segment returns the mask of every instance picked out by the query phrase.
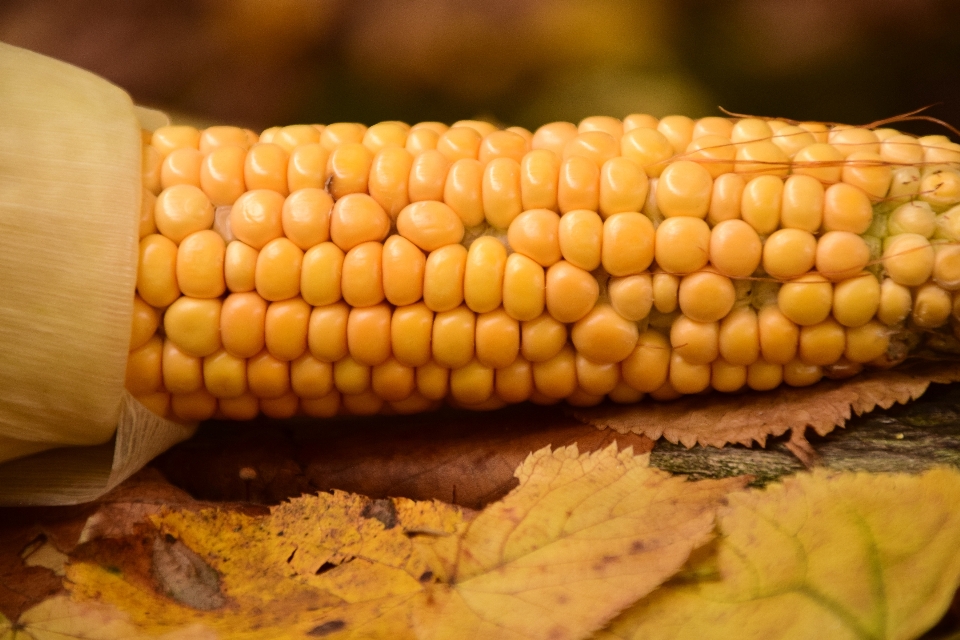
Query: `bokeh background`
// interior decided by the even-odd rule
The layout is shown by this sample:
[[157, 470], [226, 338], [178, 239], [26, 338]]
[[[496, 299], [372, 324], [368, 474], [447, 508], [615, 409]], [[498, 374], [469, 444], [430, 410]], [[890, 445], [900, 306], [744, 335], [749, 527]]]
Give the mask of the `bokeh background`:
[[[300, 122], [360, 121], [369, 124], [384, 119], [452, 121], [476, 117], [532, 128], [549, 121], [602, 114], [620, 116], [630, 113], [719, 115], [718, 106], [738, 113], [863, 124], [933, 104], [929, 114], [960, 126], [960, 2], [953, 0], [234, 0], [4, 0], [0, 5], [0, 39], [86, 67], [126, 88], [138, 102], [172, 111], [179, 120], [246, 125], [255, 129]], [[944, 132], [934, 125], [918, 123], [902, 127], [915, 133]]]

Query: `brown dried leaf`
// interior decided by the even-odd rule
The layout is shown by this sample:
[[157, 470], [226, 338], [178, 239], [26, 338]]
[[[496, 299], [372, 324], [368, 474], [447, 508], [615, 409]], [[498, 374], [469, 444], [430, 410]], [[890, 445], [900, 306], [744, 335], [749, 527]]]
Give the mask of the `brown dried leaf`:
[[946, 383], [960, 380], [960, 363], [931, 362], [888, 370], [871, 371], [846, 380], [825, 380], [811, 387], [795, 388], [784, 386], [770, 392], [733, 395], [711, 395], [687, 397], [671, 403], [644, 402], [630, 406], [605, 406], [572, 410], [573, 416], [599, 428], [609, 428], [621, 433], [642, 434], [655, 440], [661, 438], [690, 447], [697, 445], [720, 447], [732, 443], [750, 446], [754, 441], [764, 446], [768, 436], [779, 436], [792, 429], [795, 452], [803, 450], [803, 431], [810, 426], [821, 436], [844, 424], [854, 414], [859, 415], [877, 407], [888, 408], [895, 403], [905, 403], [921, 396], [931, 383]]

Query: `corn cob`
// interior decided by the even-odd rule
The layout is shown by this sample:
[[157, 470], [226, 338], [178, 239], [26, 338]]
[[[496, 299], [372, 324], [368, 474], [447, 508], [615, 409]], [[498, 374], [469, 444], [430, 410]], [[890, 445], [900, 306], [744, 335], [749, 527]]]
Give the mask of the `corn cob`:
[[140, 258], [126, 388], [156, 413], [181, 419], [277, 417], [419, 412], [447, 403], [484, 410], [522, 401], [588, 406], [603, 401], [666, 400], [711, 389], [723, 392], [804, 385], [902, 361], [926, 334], [951, 342], [950, 328], [960, 323], [960, 146], [941, 136], [911, 137], [897, 131], [756, 118], [634, 116], [551, 123], [532, 133], [516, 126], [501, 130], [485, 122], [300, 125], [270, 128], [258, 135], [242, 128], [166, 126], [144, 136]]

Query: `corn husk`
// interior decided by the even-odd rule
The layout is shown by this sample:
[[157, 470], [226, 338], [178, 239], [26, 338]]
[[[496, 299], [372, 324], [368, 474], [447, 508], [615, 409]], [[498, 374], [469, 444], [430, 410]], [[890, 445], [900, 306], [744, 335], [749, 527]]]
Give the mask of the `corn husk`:
[[172, 444], [190, 435], [192, 428], [156, 418], [123, 389], [136, 277], [141, 148], [139, 115], [127, 94], [99, 77], [56, 60], [0, 43], [0, 464], [0, 504], [63, 504], [93, 499]]

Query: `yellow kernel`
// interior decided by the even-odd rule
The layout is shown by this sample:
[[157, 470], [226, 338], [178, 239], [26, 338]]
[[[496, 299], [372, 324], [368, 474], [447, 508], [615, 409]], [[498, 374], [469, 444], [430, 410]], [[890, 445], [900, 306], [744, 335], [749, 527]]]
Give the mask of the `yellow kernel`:
[[743, 194], [741, 204], [741, 218], [748, 223], [760, 234], [770, 234], [779, 227], [784, 186], [781, 179], [772, 175], [762, 175], [747, 181]]
[[[410, 202], [416, 202], [428, 200], [444, 201], [445, 197], [444, 193], [448, 174], [451, 164], [442, 154], [434, 150], [430, 150], [417, 155], [412, 162], [409, 173], [407, 192]], [[478, 185], [481, 179], [477, 179]]]
[[896, 235], [904, 233], [915, 233], [931, 239], [937, 229], [937, 223], [936, 216], [927, 202], [918, 201], [905, 203], [899, 206], [890, 214], [887, 224], [889, 235]]
[[530, 147], [534, 150], [548, 150], [554, 153], [559, 157], [562, 153], [567, 143], [578, 135], [578, 130], [577, 126], [569, 122], [554, 122], [540, 126], [534, 134]]
[[443, 193], [443, 201], [458, 214], [466, 227], [471, 227], [481, 224], [484, 219], [485, 166], [475, 159], [464, 158], [457, 161], [452, 164], [447, 175]]
[[158, 336], [154, 335], [142, 345], [130, 351], [127, 358], [125, 374], [125, 388], [134, 395], [143, 395], [153, 393], [161, 388], [162, 376], [162, 362], [163, 340]]
[[785, 316], [795, 323], [803, 326], [816, 324], [826, 319], [832, 307], [833, 289], [832, 285], [825, 277], [812, 273], [801, 276], [790, 281], [781, 286], [778, 295], [778, 306]]
[[348, 355], [347, 336], [347, 324], [350, 308], [343, 301], [324, 306], [317, 306], [312, 310], [308, 328], [308, 347], [311, 354], [319, 360], [326, 362], [336, 362]]
[[595, 163], [578, 156], [573, 156], [563, 161], [561, 165], [558, 180], [558, 192], [557, 197], [558, 207], [561, 213], [579, 209], [598, 210], [599, 206], [599, 188], [600, 170]]
[[328, 158], [326, 170], [327, 182], [326, 187], [336, 202], [348, 194], [365, 194], [368, 190], [369, 178], [373, 161], [373, 154], [368, 148], [359, 143], [346, 143], [332, 150]]
[[232, 205], [246, 190], [243, 170], [246, 152], [243, 148], [231, 145], [215, 148], [202, 160], [199, 177], [199, 186], [209, 199], [213, 205]]
[[867, 129], [852, 127], [845, 128], [835, 128], [830, 131], [829, 138], [829, 142], [846, 158], [854, 153], [859, 152], [879, 153], [880, 149], [879, 139], [873, 132]]
[[587, 210], [575, 210], [568, 212], [561, 216], [558, 228], [558, 239], [561, 253], [563, 258], [572, 264], [588, 271], [592, 271], [600, 265], [602, 254], [602, 243], [605, 227], [604, 223], [600, 216], [595, 212]]
[[221, 348], [215, 353], [205, 357], [203, 361], [203, 377], [206, 390], [216, 398], [234, 398], [243, 395], [247, 390], [247, 364], [245, 359], [230, 354]]
[[525, 137], [513, 132], [504, 130], [492, 132], [484, 137], [480, 145], [477, 158], [481, 163], [485, 164], [497, 158], [505, 157], [520, 162], [529, 149]]
[[552, 211], [544, 209], [536, 209], [523, 212], [510, 223], [507, 236], [509, 244], [513, 250], [534, 260], [544, 267], [550, 266], [560, 260], [561, 254], [558, 235], [560, 217]]
[[361, 394], [369, 389], [371, 380], [371, 366], [359, 363], [349, 355], [333, 363], [333, 374], [335, 387], [341, 394]]
[[712, 116], [701, 118], [695, 121], [692, 132], [692, 139], [695, 140], [701, 137], [713, 135], [722, 136], [728, 138], [732, 135], [733, 124], [729, 119], [721, 117]]
[[416, 157], [425, 152], [430, 151], [435, 151], [440, 134], [434, 130], [420, 128], [422, 129], [411, 130], [408, 135], [405, 144], [405, 149]]
[[790, 319], [775, 304], [761, 308], [757, 315], [758, 330], [761, 353], [764, 360], [772, 364], [782, 365], [794, 359], [797, 353], [799, 337], [799, 327]]
[[[608, 293], [611, 305], [618, 314], [631, 321], [640, 321], [648, 316], [653, 305], [654, 295], [651, 274], [640, 274], [623, 277], [610, 278], [607, 283]], [[549, 272], [548, 274], [548, 306], [549, 302]]]
[[321, 133], [316, 128], [311, 125], [299, 124], [301, 125], [291, 125], [283, 127], [273, 135], [271, 142], [280, 146], [288, 153], [298, 146], [303, 144], [318, 143]]
[[292, 192], [305, 188], [325, 188], [326, 182], [326, 169], [329, 159], [330, 151], [319, 144], [303, 144], [294, 148], [290, 154], [287, 169], [287, 178], [288, 188]]
[[333, 389], [333, 367], [331, 363], [320, 361], [309, 353], [305, 353], [290, 363], [291, 390], [302, 399], [318, 399], [327, 396]]
[[586, 358], [580, 354], [576, 354], [575, 361], [576, 375], [579, 388], [589, 394], [601, 397], [612, 391], [621, 380], [621, 365], [617, 363], [597, 363]]
[[556, 355], [548, 360], [533, 364], [533, 378], [535, 389], [549, 399], [562, 399], [574, 393], [577, 388], [576, 363], [576, 353], [569, 345], [565, 345]]
[[395, 218], [403, 208], [409, 204], [408, 186], [413, 160], [413, 156], [403, 148], [395, 147], [387, 147], [376, 153], [372, 160], [368, 181], [368, 187], [369, 195], [380, 204], [391, 218]]
[[442, 202], [430, 201], [424, 201], [408, 205], [401, 210], [397, 219], [397, 232], [424, 251], [430, 252], [447, 245], [459, 243], [462, 239], [464, 234], [464, 225], [454, 210]]
[[802, 149], [793, 156], [792, 170], [795, 175], [805, 175], [816, 179], [824, 184], [832, 184], [840, 182], [844, 156], [832, 145], [822, 142], [818, 142]]
[[369, 416], [374, 415], [380, 412], [384, 405], [383, 400], [372, 391], [368, 390], [358, 394], [342, 394], [341, 401], [344, 411], [350, 415], [365, 416]]
[[266, 301], [255, 292], [231, 293], [223, 300], [220, 316], [220, 334], [223, 347], [230, 354], [240, 358], [249, 358], [261, 351], [265, 345], [265, 322], [268, 306]]
[[845, 347], [846, 333], [844, 327], [832, 318], [828, 318], [822, 322], [800, 328], [798, 354], [801, 361], [807, 364], [826, 366], [834, 364], [842, 357]]
[[708, 263], [711, 237], [710, 227], [700, 218], [684, 217], [667, 218], [657, 227], [655, 235], [655, 258], [658, 265], [667, 272], [678, 274], [691, 273], [703, 268]]
[[203, 384], [202, 358], [188, 354], [177, 347], [170, 339], [164, 341], [162, 353], [162, 382], [165, 389], [172, 393], [190, 393], [202, 388]]
[[136, 400], [153, 413], [158, 416], [167, 417], [170, 411], [170, 406], [171, 394], [166, 391], [158, 391], [153, 393], [139, 395], [135, 396]]
[[924, 154], [923, 148], [916, 138], [908, 135], [898, 134], [884, 139], [880, 144], [879, 156], [885, 161], [892, 164], [907, 165], [913, 165], [922, 163]]
[[405, 146], [407, 137], [411, 127], [405, 123], [396, 121], [384, 121], [371, 126], [365, 131], [362, 143], [372, 152], [376, 154], [386, 148], [402, 148]]
[[890, 332], [884, 325], [876, 321], [872, 321], [861, 326], [846, 329], [846, 344], [844, 354], [846, 358], [854, 362], [861, 363], [871, 362], [880, 358], [886, 353], [890, 342]]
[[671, 356], [668, 382], [674, 391], [680, 394], [692, 394], [699, 393], [709, 387], [711, 376], [711, 365], [707, 363], [690, 363], [675, 351]]
[[216, 232], [211, 230], [194, 232], [182, 240], [177, 252], [176, 278], [181, 291], [184, 295], [200, 298], [209, 298], [218, 297], [225, 291], [224, 270], [225, 244], [222, 237]]
[[598, 304], [585, 316], [575, 323], [571, 331], [571, 339], [577, 351], [595, 362], [604, 363], [620, 362], [631, 353], [636, 344], [639, 333], [636, 324], [622, 317], [608, 304]]
[[394, 310], [391, 322], [391, 344], [394, 357], [403, 364], [413, 367], [418, 367], [426, 364], [432, 359], [431, 345], [434, 314], [425, 304], [419, 302], [414, 304], [398, 307]]
[[342, 250], [347, 251], [362, 243], [374, 241], [381, 242], [388, 236], [391, 224], [390, 218], [381, 205], [368, 195], [363, 193], [355, 193], [342, 197], [334, 204], [330, 218], [330, 237]]
[[284, 300], [298, 295], [300, 291], [301, 268], [304, 254], [296, 245], [286, 238], [277, 238], [267, 243], [262, 249], [257, 257], [255, 279], [257, 292], [265, 299], [269, 301]]
[[384, 295], [391, 304], [398, 305], [406, 305], [415, 303], [422, 298], [426, 257], [423, 252], [407, 239], [398, 235], [392, 235], [383, 243], [382, 258], [382, 275]]
[[599, 187], [599, 212], [605, 218], [617, 213], [624, 212], [641, 211], [647, 196], [649, 187], [647, 175], [636, 163], [627, 158], [616, 157], [605, 162], [601, 169]]
[[952, 244], [935, 246], [935, 257], [932, 277], [935, 283], [941, 288], [950, 291], [954, 291], [960, 289], [960, 245]]
[[560, 322], [567, 323], [576, 322], [587, 314], [594, 306], [599, 296], [599, 285], [594, 277], [588, 272], [565, 261], [560, 261], [552, 265], [547, 271], [545, 283], [546, 288], [545, 301], [549, 313]]
[[581, 120], [576, 128], [579, 133], [591, 131], [600, 131], [609, 135], [618, 140], [623, 135], [624, 129], [623, 123], [619, 119], [608, 116], [591, 116]]
[[341, 292], [344, 301], [354, 307], [361, 307], [374, 305], [380, 303], [385, 297], [382, 274], [382, 260], [383, 246], [378, 242], [365, 242], [350, 249], [345, 256], [342, 267]]
[[452, 124], [450, 128], [460, 127], [464, 127], [472, 129], [478, 133], [482, 137], [488, 135], [493, 132], [498, 130], [497, 126], [490, 122], [482, 120], [461, 120]]
[[783, 150], [768, 140], [745, 143], [737, 149], [735, 160], [736, 172], [743, 174], [748, 177], [763, 175], [777, 176], [781, 177], [786, 176], [790, 168], [790, 159]]
[[715, 177], [712, 190], [710, 203], [707, 215], [707, 220], [712, 226], [728, 220], [739, 219], [742, 196], [746, 183], [742, 175], [734, 173], [728, 173]]
[[619, 156], [620, 143], [618, 139], [602, 131], [587, 131], [580, 133], [566, 144], [564, 148], [562, 158], [565, 159], [576, 156], [590, 160], [600, 167], [609, 159]]
[[634, 404], [641, 401], [645, 394], [630, 387], [627, 383], [621, 380], [616, 387], [607, 394], [607, 398], [616, 403], [621, 404]]
[[350, 357], [362, 364], [372, 366], [378, 365], [386, 361], [392, 353], [391, 339], [392, 310], [389, 304], [382, 303], [371, 306], [351, 309], [347, 323], [347, 341]]
[[675, 275], [659, 271], [653, 274], [652, 281], [653, 305], [660, 313], [667, 314], [674, 312], [677, 308], [678, 304], [678, 297], [680, 278]]
[[189, 185], [200, 188], [201, 167], [203, 163], [203, 156], [198, 150], [190, 148], [181, 148], [173, 151], [163, 159], [160, 170], [160, 183], [162, 190], [175, 185]]
[[522, 358], [517, 358], [511, 365], [495, 370], [495, 390], [497, 397], [508, 403], [518, 403], [529, 399], [534, 389], [532, 363]]
[[231, 209], [230, 216], [230, 229], [234, 236], [251, 247], [258, 250], [271, 241], [283, 235], [282, 214], [284, 199], [278, 192], [267, 190], [254, 190], [246, 192], [236, 200]]
[[552, 151], [545, 149], [534, 149], [524, 155], [520, 162], [520, 179], [521, 203], [524, 210], [541, 208], [554, 210], [558, 210], [557, 193], [560, 165], [560, 157]]
[[141, 175], [143, 187], [153, 194], [157, 194], [161, 191], [160, 178], [160, 172], [162, 161], [162, 157], [156, 148], [150, 145], [145, 145], [142, 150], [141, 159]]
[[960, 146], [950, 141], [944, 136], [940, 135], [920, 137], [919, 141], [924, 149], [924, 163], [928, 165], [949, 164], [956, 166], [960, 161]]
[[731, 141], [737, 144], [744, 144], [757, 141], [762, 141], [771, 139], [773, 135], [773, 131], [766, 121], [758, 118], [742, 118], [734, 123], [731, 129], [730, 135]]
[[632, 351], [621, 363], [622, 379], [632, 388], [638, 391], [649, 393], [661, 387], [667, 381], [671, 352], [670, 344], [666, 337], [657, 331], [647, 330], [640, 334]]
[[464, 280], [468, 250], [459, 244], [450, 244], [431, 252], [427, 257], [424, 270], [423, 299], [425, 303], [431, 310], [439, 312], [452, 310], [463, 302], [464, 296]]
[[259, 143], [252, 146], [246, 154], [244, 168], [244, 181], [248, 190], [263, 189], [272, 190], [285, 197], [289, 193], [287, 179], [289, 157], [287, 152], [279, 145], [267, 143]]
[[633, 129], [625, 133], [621, 140], [621, 156], [632, 160], [646, 172], [649, 177], [658, 177], [666, 166], [666, 162], [675, 155], [676, 151], [669, 140], [660, 132], [653, 128], [642, 127]]
[[432, 353], [434, 361], [444, 367], [452, 369], [464, 366], [474, 357], [475, 343], [476, 315], [465, 306], [461, 305], [455, 308], [445, 311], [436, 313], [433, 324], [432, 341]]
[[797, 126], [788, 125], [779, 129], [772, 138], [772, 142], [782, 149], [786, 155], [792, 157], [800, 150], [817, 142], [814, 136], [809, 132]]
[[899, 284], [907, 286], [919, 286], [928, 280], [932, 274], [935, 262], [935, 253], [928, 239], [918, 234], [900, 234], [889, 238], [885, 244], [882, 263], [887, 275]]
[[551, 358], [558, 353], [567, 340], [567, 329], [565, 325], [556, 320], [548, 313], [544, 313], [534, 319], [521, 322], [521, 353], [523, 358], [531, 362], [540, 362]]
[[693, 135], [694, 122], [688, 117], [680, 115], [668, 115], [661, 119], [657, 125], [656, 129], [668, 139], [676, 155], [682, 153], [690, 143]]
[[820, 365], [807, 364], [798, 359], [795, 359], [783, 365], [783, 379], [786, 384], [796, 387], [809, 386], [821, 380], [823, 375]]
[[131, 323], [131, 335], [128, 349], [131, 351], [145, 344], [155, 333], [159, 324], [159, 315], [155, 309], [144, 301], [141, 297], [135, 294], [132, 318]]
[[681, 216], [688, 216], [705, 219], [710, 203], [713, 181], [709, 172], [702, 166], [689, 160], [679, 160], [668, 165], [660, 176], [656, 192], [657, 207], [666, 217]]
[[141, 239], [146, 236], [157, 232], [156, 224], [154, 216], [156, 196], [146, 188], [142, 188], [140, 215], [139, 217], [138, 236]]
[[197, 186], [182, 184], [164, 189], [156, 199], [154, 211], [155, 222], [159, 232], [177, 244], [191, 233], [211, 228], [214, 220], [214, 209], [208, 197]]
[[870, 251], [865, 241], [858, 235], [844, 231], [829, 231], [821, 236], [817, 243], [816, 254], [816, 267], [817, 271], [832, 281], [839, 281], [855, 276], [865, 268], [870, 258]]
[[708, 364], [716, 359], [719, 355], [719, 326], [717, 322], [700, 322], [681, 315], [672, 323], [670, 331], [670, 342], [674, 352], [688, 362], [694, 364]]
[[177, 278], [176, 268], [178, 251], [173, 241], [166, 237], [158, 234], [152, 234], [143, 238], [139, 244], [139, 251], [136, 290], [146, 303], [154, 307], [165, 307], [173, 302], [180, 294]]
[[678, 293], [678, 301], [681, 312], [691, 319], [700, 322], [715, 322], [727, 315], [733, 307], [736, 297], [734, 286], [730, 279], [720, 274], [709, 271], [702, 271], [685, 275], [680, 282]]
[[499, 240], [490, 236], [482, 236], [471, 242], [464, 269], [464, 301], [471, 310], [478, 313], [490, 312], [499, 307], [502, 301], [504, 272], [507, 259], [507, 251]]
[[923, 176], [919, 188], [919, 195], [921, 200], [929, 203], [938, 211], [945, 209], [960, 202], [960, 172], [945, 169], [933, 171]]
[[309, 321], [312, 309], [302, 298], [297, 297], [271, 303], [266, 312], [264, 325], [266, 347], [270, 354], [279, 360], [290, 361], [300, 357], [307, 350], [307, 344]]
[[195, 128], [191, 126], [179, 125], [167, 125], [157, 129], [152, 133], [150, 144], [158, 150], [164, 157], [175, 149], [184, 148], [198, 149], [200, 138], [200, 132]]
[[495, 310], [477, 315], [475, 340], [476, 358], [487, 367], [498, 368], [509, 366], [518, 357], [520, 346], [520, 325], [518, 321], [510, 317], [501, 307]]
[[865, 192], [856, 187], [845, 183], [837, 183], [827, 188], [824, 195], [823, 219], [822, 223], [824, 231], [846, 231], [857, 234], [863, 234], [869, 227], [873, 218], [872, 206]]
[[874, 317], [878, 311], [881, 299], [881, 285], [873, 274], [867, 272], [863, 272], [837, 283], [834, 290], [833, 311], [834, 318], [841, 324], [848, 327], [855, 327], [865, 324]]
[[446, 156], [451, 163], [461, 159], [477, 159], [482, 138], [481, 134], [471, 127], [457, 126], [455, 125], [440, 135], [438, 139], [436, 149]]
[[896, 282], [890, 278], [884, 278], [881, 284], [879, 306], [877, 310], [877, 318], [886, 325], [896, 325], [906, 319], [912, 308], [912, 294], [909, 288]]
[[423, 365], [417, 367], [416, 375], [417, 391], [426, 398], [430, 400], [440, 400], [445, 399], [449, 391], [449, 377], [450, 373], [449, 369], [438, 364], [435, 362], [431, 361]]
[[221, 299], [202, 299], [186, 297], [181, 297], [168, 307], [164, 315], [164, 330], [167, 338], [176, 344], [181, 350], [190, 355], [202, 357], [212, 354], [221, 347], [220, 332]]
[[732, 278], [744, 278], [753, 274], [760, 265], [761, 257], [766, 251], [757, 233], [752, 226], [742, 220], [734, 219], [720, 222], [715, 226], [710, 234], [709, 247], [710, 261], [720, 273]]
[[392, 411], [399, 415], [407, 415], [420, 414], [437, 410], [441, 404], [437, 401], [431, 400], [425, 397], [415, 390], [409, 397], [404, 400], [397, 402], [390, 402], [389, 406]]
[[200, 152], [206, 155], [211, 153], [217, 149], [226, 146], [234, 146], [239, 147], [245, 151], [250, 145], [245, 131], [239, 127], [229, 126], [212, 126], [203, 130], [200, 134], [198, 142], [198, 148]]
[[332, 151], [334, 149], [345, 144], [362, 142], [366, 129], [364, 125], [356, 123], [335, 123], [327, 125], [321, 133], [319, 142], [325, 148]]
[[482, 184], [482, 200], [485, 219], [491, 225], [498, 228], [508, 228], [510, 223], [522, 212], [520, 169], [519, 163], [511, 158], [497, 158], [488, 163], [484, 168]]
[[453, 400], [458, 403], [469, 406], [484, 403], [492, 397], [494, 392], [494, 370], [474, 359], [462, 366], [450, 371], [450, 393]]
[[753, 390], [762, 391], [767, 391], [777, 388], [783, 382], [783, 368], [782, 364], [772, 363], [763, 360], [759, 360], [747, 367], [747, 386]]
[[394, 358], [390, 358], [380, 364], [373, 366], [371, 373], [371, 387], [374, 393], [385, 401], [390, 402], [397, 402], [405, 400], [414, 392], [416, 386], [415, 369], [399, 362]]
[[825, 193], [822, 183], [809, 175], [791, 175], [785, 180], [783, 189], [780, 216], [780, 226], [789, 229], [797, 229], [813, 233], [817, 232], [822, 224]]
[[281, 221], [284, 235], [300, 248], [305, 251], [314, 246], [329, 240], [330, 218], [333, 206], [333, 200], [324, 190], [313, 188], [306, 188], [293, 192], [284, 202], [281, 213]]
[[711, 372], [710, 385], [714, 390], [727, 393], [732, 393], [742, 388], [747, 382], [747, 366], [732, 364], [721, 358], [711, 363]]
[[174, 415], [180, 419], [193, 422], [197, 422], [209, 419], [215, 414], [218, 404], [217, 399], [204, 389], [201, 389], [188, 394], [172, 394], [170, 406]]
[[813, 268], [817, 255], [818, 245], [817, 240], [812, 233], [798, 229], [780, 229], [771, 234], [766, 241], [763, 248], [763, 268], [770, 276], [783, 280], [787, 280], [800, 276]]
[[922, 329], [933, 329], [943, 326], [949, 320], [953, 304], [951, 294], [930, 281], [921, 286], [914, 292], [913, 307], [911, 319], [916, 326]]
[[752, 364], [759, 358], [760, 350], [759, 325], [758, 316], [752, 308], [746, 307], [740, 307], [732, 310], [720, 323], [718, 338], [719, 354], [725, 362], [731, 365], [744, 366]]
[[502, 303], [505, 310], [511, 317], [521, 321], [532, 320], [543, 312], [545, 303], [545, 274], [542, 266], [531, 259], [518, 253], [508, 255], [504, 269]]
[[338, 391], [334, 389], [326, 395], [319, 398], [311, 398], [303, 397], [300, 401], [300, 406], [305, 415], [313, 417], [328, 418], [336, 416], [339, 412], [341, 408], [341, 395]]
[[847, 158], [843, 166], [841, 175], [843, 182], [859, 188], [875, 199], [883, 198], [887, 194], [892, 178], [892, 171], [890, 167], [877, 153], [865, 152], [852, 152]]
[[345, 254], [341, 249], [331, 242], [324, 242], [308, 249], [302, 259], [300, 278], [300, 292], [306, 302], [311, 305], [320, 306], [334, 303], [341, 298], [341, 284], [343, 264]]
[[699, 164], [704, 167], [711, 177], [715, 179], [719, 176], [733, 172], [735, 168], [736, 148], [727, 137], [710, 135], [694, 139], [685, 150], [685, 159]]

